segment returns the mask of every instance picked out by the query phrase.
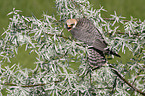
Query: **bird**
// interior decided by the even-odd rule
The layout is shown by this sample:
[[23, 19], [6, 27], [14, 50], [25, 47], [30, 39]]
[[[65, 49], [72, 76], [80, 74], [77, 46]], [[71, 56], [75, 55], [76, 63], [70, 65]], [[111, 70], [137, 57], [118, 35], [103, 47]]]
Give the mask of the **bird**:
[[96, 68], [103, 66], [106, 62], [105, 54], [112, 54], [118, 57], [122, 57], [120, 55], [112, 51], [113, 50], [106, 49], [108, 44], [105, 41], [105, 40], [100, 32], [97, 28], [93, 23], [92, 21], [86, 18], [78, 18], [74, 19], [70, 19], [66, 20], [66, 26], [67, 30], [71, 32], [73, 38], [76, 38], [74, 39], [79, 40], [83, 42], [89, 46], [88, 49], [89, 53], [88, 51], [88, 60], [91, 67]]

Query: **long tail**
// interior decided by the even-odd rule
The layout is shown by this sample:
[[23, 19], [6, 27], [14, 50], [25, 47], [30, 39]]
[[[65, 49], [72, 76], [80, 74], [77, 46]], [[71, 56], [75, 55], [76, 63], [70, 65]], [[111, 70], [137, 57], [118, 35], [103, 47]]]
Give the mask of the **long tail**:
[[116, 53], [111, 50], [107, 49], [106, 52], [107, 54], [111, 54], [117, 56], [118, 57], [122, 57], [120, 55]]
[[89, 48], [88, 60], [91, 67], [96, 68], [103, 66], [106, 62], [106, 59], [102, 51], [94, 49], [95, 48]]

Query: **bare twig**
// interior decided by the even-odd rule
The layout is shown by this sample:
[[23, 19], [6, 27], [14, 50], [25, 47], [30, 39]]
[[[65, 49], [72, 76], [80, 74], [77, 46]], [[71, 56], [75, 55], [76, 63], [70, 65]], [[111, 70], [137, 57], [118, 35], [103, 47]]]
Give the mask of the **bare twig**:
[[112, 96], [115, 91], [116, 87], [117, 83], [116, 85], [117, 77], [117, 75], [114, 81], [113, 88], [112, 86], [112, 91], [110, 95]]
[[137, 92], [143, 95], [144, 96], [145, 96], [145, 93], [141, 91], [135, 87], [125, 79], [120, 75], [122, 74], [119, 74], [117, 70], [113, 68], [111, 67], [113, 66], [110, 66], [113, 72], [122, 80], [129, 86], [135, 90]]
[[[120, 79], [123, 80], [126, 84], [135, 90], [137, 92], [143, 95], [143, 96], [145, 96], [145, 93], [141, 91], [132, 85], [131, 83], [128, 82], [128, 81], [121, 76], [121, 74], [119, 74], [119, 72], [116, 69], [114, 69], [112, 65], [109, 65], [109, 67], [112, 69], [113, 72], [114, 72], [114, 74], [116, 74]], [[94, 69], [92, 69], [93, 72], [95, 70], [99, 68], [94, 68]], [[87, 72], [86, 76], [90, 72]], [[99, 67], [100, 68], [100, 67]], [[113, 85], [114, 86], [114, 85]]]
[[104, 88], [95, 88], [98, 89], [102, 90], [107, 89], [112, 89], [112, 87], [106, 87]]
[[[57, 37], [61, 37], [65, 39], [71, 39], [62, 35], [56, 35]], [[46, 32], [46, 34], [50, 36], [54, 36], [56, 34], [51, 34]]]
[[[32, 85], [21, 85], [21, 87], [34, 87], [39, 86], [37, 87], [48, 85], [46, 84], [36, 84]], [[20, 85], [9, 83], [5, 83], [0, 85], [14, 86], [18, 86]], [[100, 88], [102, 87], [98, 88], [95, 89], [99, 89], [102, 90], [107, 89], [112, 89], [112, 87], [108, 87]], [[55, 82], [57, 82], [56, 80]]]

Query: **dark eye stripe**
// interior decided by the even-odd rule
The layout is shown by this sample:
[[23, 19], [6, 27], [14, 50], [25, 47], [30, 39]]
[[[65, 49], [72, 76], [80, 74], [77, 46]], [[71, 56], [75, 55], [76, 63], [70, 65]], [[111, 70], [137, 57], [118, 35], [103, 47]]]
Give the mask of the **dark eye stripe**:
[[67, 27], [67, 29], [71, 29], [73, 27]]
[[71, 29], [74, 24], [71, 24], [71, 27], [68, 27], [67, 23], [66, 25], [67, 29]]

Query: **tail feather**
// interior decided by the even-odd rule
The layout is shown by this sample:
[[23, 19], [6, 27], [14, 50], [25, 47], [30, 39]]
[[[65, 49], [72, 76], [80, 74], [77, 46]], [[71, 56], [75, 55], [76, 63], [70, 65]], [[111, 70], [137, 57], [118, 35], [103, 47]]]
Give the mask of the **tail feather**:
[[104, 53], [111, 54], [112, 54], [118, 57], [122, 57], [120, 55], [112, 51], [111, 51], [108, 49], [104, 52], [94, 48], [95, 47], [89, 47], [88, 58], [89, 63], [91, 67], [96, 68], [98, 68], [102, 66], [106, 63], [106, 59]]
[[106, 62], [106, 60], [104, 55], [102, 51], [97, 50], [93, 48], [89, 48], [88, 60], [91, 67], [95, 68], [103, 66]]
[[118, 57], [122, 57], [120, 55], [108, 49], [106, 51], [107, 54], [111, 54], [117, 56]]

